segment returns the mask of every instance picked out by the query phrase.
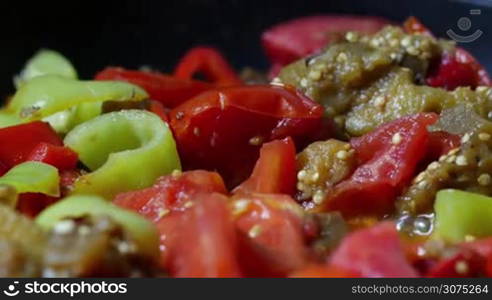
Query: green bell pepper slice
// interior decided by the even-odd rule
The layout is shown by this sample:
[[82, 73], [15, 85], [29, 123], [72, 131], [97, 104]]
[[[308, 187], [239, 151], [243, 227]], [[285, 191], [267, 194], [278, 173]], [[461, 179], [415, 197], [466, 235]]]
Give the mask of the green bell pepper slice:
[[449, 189], [442, 190], [437, 193], [435, 205], [435, 222], [434, 237], [443, 239], [450, 242], [458, 242], [466, 240], [467, 237], [484, 237], [492, 235], [492, 198], [482, 195], [458, 190]]
[[28, 81], [36, 77], [47, 75], [57, 75], [66, 78], [77, 79], [77, 72], [71, 62], [58, 52], [46, 49], [42, 49], [35, 54], [26, 64], [20, 75], [14, 78], [14, 82], [17, 88], [19, 88]]
[[181, 168], [178, 154], [173, 136], [167, 124], [154, 114], [143, 110], [124, 110], [101, 115], [76, 127], [68, 133], [64, 140], [64, 144], [78, 153], [80, 159], [92, 172], [82, 176], [75, 182], [72, 193], [85, 194], [96, 194], [111, 200], [118, 193], [147, 187], [152, 185], [157, 178], [170, 173]]
[[59, 184], [60, 179], [59, 177], [58, 170], [52, 166], [41, 162], [29, 161], [20, 164], [14, 167], [1, 177], [0, 178], [0, 183], [14, 187], [17, 193], [40, 193], [56, 197], [60, 195]]
[[140, 249], [143, 252], [151, 256], [156, 257], [159, 253], [158, 249], [159, 239], [157, 231], [154, 225], [149, 221], [136, 213], [124, 209], [112, 204], [104, 199], [97, 196], [81, 195], [76, 195], [65, 198], [58, 202], [50, 206], [44, 210], [36, 217], [35, 222], [46, 230], [50, 230], [60, 221], [67, 218], [77, 218], [87, 216], [107, 215], [124, 228], [123, 229], [129, 233]]
[[148, 98], [148, 94], [144, 90], [139, 87], [126, 82], [114, 81], [81, 81], [62, 77], [54, 75], [46, 75], [33, 78], [19, 89], [12, 99], [7, 108], [7, 111], [15, 114], [25, 121], [29, 121], [38, 120], [84, 103], [91, 103], [102, 102], [110, 100], [115, 101], [140, 101]]
[[8, 112], [3, 109], [0, 109], [0, 128], [2, 128], [17, 125], [22, 123], [22, 121], [20, 118], [13, 114]]

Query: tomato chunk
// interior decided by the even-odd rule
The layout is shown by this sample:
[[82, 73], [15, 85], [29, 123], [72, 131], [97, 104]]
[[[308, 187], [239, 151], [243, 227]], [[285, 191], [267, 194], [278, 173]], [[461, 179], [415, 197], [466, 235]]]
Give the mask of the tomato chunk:
[[448, 258], [442, 259], [444, 260], [438, 262], [435, 266], [430, 269], [426, 276], [429, 277], [451, 277], [455, 278], [462, 277], [477, 277], [482, 275], [484, 271], [485, 258], [475, 251], [470, 249], [462, 249], [462, 250]]
[[174, 75], [178, 78], [187, 80], [192, 79], [194, 75], [201, 73], [211, 82], [219, 86], [230, 86], [243, 84], [243, 82], [220, 52], [213, 48], [201, 46], [192, 49], [186, 53], [177, 66]]
[[389, 23], [386, 19], [375, 17], [348, 16], [339, 15], [326, 15], [322, 16], [313, 16], [300, 18], [276, 25], [263, 33], [262, 38], [262, 44], [265, 51], [270, 60], [274, 64], [285, 65], [308, 55], [315, 54], [328, 44], [335, 39], [337, 34], [343, 34], [348, 31], [356, 31], [370, 34], [376, 32]]
[[289, 137], [282, 140], [277, 140], [264, 144], [260, 150], [260, 156], [256, 164], [250, 177], [233, 191], [236, 193], [249, 193], [253, 192], [260, 193], [269, 193], [288, 194], [292, 195], [295, 191], [296, 177], [296, 150], [292, 139]]
[[297, 143], [301, 143], [312, 140], [311, 136], [323, 131], [323, 108], [319, 105], [296, 91], [280, 87], [266, 86], [244, 86], [222, 89], [206, 92], [188, 101], [170, 112], [170, 123], [176, 139], [180, 156], [185, 169], [199, 169], [216, 170], [222, 175], [228, 186], [234, 187], [248, 177], [259, 154], [259, 146], [264, 142], [291, 136]]
[[429, 136], [426, 126], [436, 122], [438, 115], [430, 113], [423, 113], [415, 115], [404, 117], [378, 127], [376, 130], [361, 137], [352, 139], [351, 144], [358, 158], [360, 165], [354, 172], [351, 177], [340, 183], [335, 187], [334, 191], [327, 196], [322, 207], [326, 210], [339, 210], [346, 216], [375, 214], [377, 215], [389, 212], [393, 207], [395, 197], [408, 182], [412, 176], [418, 164], [425, 157]]
[[404, 250], [398, 236], [395, 226], [392, 222], [384, 222], [375, 226], [357, 231], [353, 232], [343, 240], [341, 244], [333, 254], [329, 262], [329, 265], [358, 274], [362, 277], [417, 277], [417, 272], [413, 269], [405, 258]]
[[237, 246], [236, 235], [232, 221], [232, 217], [228, 205], [228, 199], [220, 194], [215, 193], [211, 194], [201, 194], [193, 206], [188, 210], [181, 214], [179, 221], [179, 234], [173, 239], [173, 243], [169, 245], [170, 249], [170, 271], [173, 276], [178, 277], [240, 277], [241, 273], [236, 252]]
[[63, 145], [62, 141], [55, 131], [51, 128], [49, 124], [40, 121], [30, 122], [30, 123], [13, 126], [0, 129], [0, 144], [2, 145], [0, 148], [0, 161], [8, 168], [25, 161], [33, 150], [38, 144], [43, 142], [57, 146], [61, 146]]
[[160, 177], [153, 186], [145, 189], [118, 194], [114, 200], [115, 204], [135, 211], [155, 222], [157, 222], [168, 213], [172, 211], [181, 211], [193, 203], [196, 195], [200, 193], [209, 193], [216, 192], [226, 194], [227, 192], [221, 177], [217, 173], [198, 170]]
[[60, 170], [68, 170], [73, 169], [76, 167], [78, 160], [78, 154], [74, 151], [67, 147], [61, 146], [57, 146], [43, 142], [37, 145], [31, 152], [26, 160], [31, 161], [39, 161], [56, 167]]
[[304, 266], [308, 261], [308, 250], [303, 236], [302, 209], [293, 199], [286, 195], [260, 194], [254, 194], [246, 197], [238, 195], [233, 200], [233, 207], [236, 218], [235, 222], [239, 237], [239, 254], [241, 258], [240, 262], [243, 269], [248, 276], [259, 277], [269, 277], [286, 276], [291, 272]]
[[151, 72], [130, 70], [114, 67], [109, 67], [98, 73], [95, 77], [96, 80], [113, 80], [129, 82], [139, 86], [148, 92], [150, 98], [158, 101], [168, 108], [172, 108], [177, 106], [189, 99], [199, 94], [204, 91], [214, 88], [213, 85], [203, 82], [195, 80], [185, 80], [157, 72]]

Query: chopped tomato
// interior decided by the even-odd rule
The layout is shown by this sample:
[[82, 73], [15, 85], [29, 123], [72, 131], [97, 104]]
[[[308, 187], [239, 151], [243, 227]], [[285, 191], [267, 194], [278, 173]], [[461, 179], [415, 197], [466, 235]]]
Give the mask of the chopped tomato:
[[360, 165], [354, 172], [351, 177], [343, 181], [335, 187], [334, 191], [328, 195], [323, 204], [321, 210], [339, 210], [346, 216], [378, 214], [389, 213], [393, 207], [395, 197], [408, 182], [412, 176], [418, 164], [425, 156], [429, 138], [427, 126], [435, 122], [439, 116], [432, 113], [423, 113], [401, 118], [381, 126], [375, 130], [361, 137], [352, 139], [351, 144], [357, 156]]
[[228, 207], [228, 199], [223, 195], [214, 193], [212, 194], [201, 194], [190, 209], [181, 214], [179, 221], [179, 234], [174, 238], [169, 246], [170, 256], [170, 273], [175, 277], [240, 277], [241, 273], [236, 252], [237, 246], [236, 235], [234, 228], [230, 211]]
[[324, 265], [309, 265], [309, 266], [295, 271], [288, 277], [293, 278], [348, 278], [361, 277], [352, 272], [349, 272], [340, 268], [335, 267], [331, 267]]
[[485, 261], [484, 257], [475, 251], [468, 249], [462, 249], [457, 253], [448, 258], [442, 259], [444, 260], [438, 262], [435, 266], [430, 269], [426, 276], [429, 277], [451, 277], [455, 278], [460, 277], [477, 277], [483, 275]]
[[222, 55], [220, 52], [213, 48], [200, 46], [202, 47], [196, 47], [187, 52], [183, 58], [180, 61], [174, 73], [177, 78], [188, 80], [193, 79], [193, 76], [201, 73], [211, 82], [220, 86], [225, 86], [242, 85], [243, 83], [232, 67]]
[[486, 259], [485, 272], [484, 270], [486, 276], [488, 277], [492, 277], [492, 237], [488, 237], [490, 238], [485, 238], [474, 241], [461, 244], [460, 247], [467, 250], [471, 250], [479, 254]]
[[61, 195], [63, 196], [67, 195], [72, 191], [73, 187], [73, 185], [77, 179], [81, 176], [81, 170], [77, 169], [73, 169], [69, 170], [61, 170], [60, 173], [60, 187]]
[[0, 128], [0, 162], [2, 163], [8, 168], [25, 161], [36, 146], [42, 142], [57, 146], [61, 146], [63, 145], [62, 141], [55, 131], [48, 125], [50, 124], [38, 121], [28, 123], [4, 128]]
[[244, 86], [222, 89], [206, 92], [188, 101], [170, 112], [170, 123], [176, 139], [180, 155], [185, 169], [199, 169], [216, 170], [222, 175], [228, 186], [234, 187], [249, 176], [258, 157], [260, 145], [264, 142], [291, 136], [297, 143], [301, 143], [312, 140], [311, 136], [323, 132], [323, 108], [312, 100], [293, 90], [281, 87], [267, 86]]
[[95, 77], [96, 80], [113, 80], [129, 82], [133, 84], [137, 85], [146, 90], [150, 97], [150, 98], [158, 101], [168, 108], [172, 108], [177, 106], [189, 99], [199, 94], [204, 91], [214, 88], [213, 85], [203, 82], [195, 80], [185, 80], [157, 72], [151, 72], [130, 70], [114, 67], [109, 67], [98, 73]]
[[248, 276], [259, 277], [268, 276], [266, 277], [286, 276], [291, 272], [302, 267], [308, 262], [306, 241], [303, 236], [302, 209], [293, 199], [286, 195], [254, 194], [246, 197], [238, 195], [233, 200], [232, 205], [239, 237], [239, 254], [241, 258], [240, 262], [244, 271]]
[[389, 23], [388, 21], [382, 18], [374, 17], [351, 16], [337, 15], [326, 15], [322, 16], [313, 16], [300, 18], [276, 25], [263, 33], [262, 38], [263, 47], [272, 64], [285, 65], [308, 55], [316, 54], [318, 52], [336, 38], [336, 36], [344, 34], [348, 31], [357, 31], [363, 33], [371, 34], [376, 32]]
[[150, 100], [150, 102], [148, 110], [159, 116], [164, 122], [169, 122], [167, 114], [168, 110], [167, 111], [163, 104], [155, 100]]
[[392, 222], [384, 222], [375, 226], [353, 232], [343, 240], [341, 244], [333, 254], [329, 262], [330, 266], [337, 267], [352, 273], [359, 274], [363, 277], [417, 277], [417, 273], [406, 260], [404, 250], [398, 236], [395, 226]]
[[78, 154], [74, 151], [67, 147], [61, 146], [57, 146], [43, 142], [36, 145], [29, 155], [26, 160], [31, 161], [39, 161], [54, 166], [60, 170], [68, 170], [73, 169], [76, 167], [78, 160]]
[[118, 194], [114, 200], [115, 204], [135, 211], [155, 222], [159, 221], [163, 217], [171, 211], [179, 211], [183, 210], [194, 202], [196, 195], [200, 193], [209, 193], [216, 192], [226, 194], [227, 192], [221, 177], [217, 173], [198, 170], [160, 177], [153, 186], [145, 189]]
[[256, 164], [250, 177], [233, 191], [235, 193], [270, 193], [287, 194], [291, 195], [295, 192], [296, 178], [296, 150], [292, 139], [289, 137], [282, 140], [277, 140], [264, 144], [260, 150], [260, 156]]

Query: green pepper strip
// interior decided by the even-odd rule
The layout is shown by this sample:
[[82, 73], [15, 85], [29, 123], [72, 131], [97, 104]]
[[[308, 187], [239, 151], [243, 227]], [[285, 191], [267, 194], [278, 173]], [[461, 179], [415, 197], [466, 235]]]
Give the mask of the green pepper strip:
[[78, 126], [68, 133], [63, 143], [78, 153], [81, 161], [94, 172], [81, 176], [75, 183], [73, 193], [84, 194], [96, 194], [111, 200], [118, 193], [151, 186], [157, 178], [180, 168], [180, 162], [175, 143], [171, 132], [167, 125], [157, 115], [141, 110], [126, 110], [117, 112], [113, 112], [99, 116]]
[[28, 121], [38, 120], [53, 114], [84, 103], [89, 103], [102, 102], [110, 100], [117, 101], [140, 101], [148, 98], [147, 92], [138, 87], [129, 83], [114, 81], [80, 81], [52, 75], [47, 75], [34, 78], [22, 86], [13, 97], [7, 108], [8, 111], [17, 115], [22, 119]]
[[66, 198], [50, 206], [41, 212], [36, 219], [36, 223], [46, 230], [52, 229], [58, 221], [68, 218], [77, 218], [92, 215], [106, 215], [122, 226], [124, 230], [128, 232], [139, 247], [143, 252], [154, 257], [158, 255], [158, 248], [159, 240], [157, 231], [155, 227], [152, 223], [136, 213], [118, 207], [97, 196], [88, 196], [79, 195]]
[[449, 190], [442, 190], [437, 193], [436, 201], [434, 206], [436, 215], [434, 233], [434, 237], [443, 239], [450, 242], [457, 242], [464, 241], [470, 238], [476, 238], [490, 236], [492, 235], [492, 198], [483, 195], [457, 190], [447, 189]]
[[36, 77], [47, 75], [57, 75], [66, 78], [77, 79], [77, 72], [69, 60], [59, 53], [52, 50], [44, 49], [37, 52], [26, 64], [20, 75], [13, 79], [17, 89], [27, 82]]
[[11, 186], [15, 188], [17, 193], [42, 193], [47, 195], [56, 197], [60, 195], [59, 186], [59, 176], [58, 171], [54, 166], [39, 162], [29, 161], [18, 165], [11, 169], [0, 178], [0, 184], [3, 184]]

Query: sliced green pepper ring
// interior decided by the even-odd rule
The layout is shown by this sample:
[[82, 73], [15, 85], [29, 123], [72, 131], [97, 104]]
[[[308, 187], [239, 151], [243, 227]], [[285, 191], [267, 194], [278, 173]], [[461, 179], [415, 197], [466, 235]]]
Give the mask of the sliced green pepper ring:
[[75, 195], [64, 199], [50, 206], [41, 212], [35, 219], [36, 223], [46, 230], [53, 228], [59, 221], [69, 218], [78, 218], [93, 215], [106, 215], [122, 226], [124, 230], [128, 232], [141, 250], [150, 256], [155, 257], [159, 255], [159, 248], [158, 250], [159, 240], [157, 230], [154, 225], [143, 217], [135, 213], [116, 206], [97, 196]]
[[29, 121], [38, 120], [59, 112], [84, 103], [91, 103], [109, 101], [140, 101], [148, 98], [148, 94], [144, 90], [137, 86], [125, 82], [111, 81], [81, 81], [54, 75], [47, 75], [33, 78], [19, 89], [10, 102], [7, 108], [7, 111], [16, 115], [25, 121]]
[[483, 195], [458, 190], [449, 189], [442, 190], [437, 193], [435, 205], [434, 206], [436, 215], [435, 222], [434, 237], [445, 240], [449, 242], [460, 242], [465, 241], [470, 238], [479, 238], [492, 236], [492, 197], [488, 197]]
[[59, 182], [60, 181], [58, 171], [55, 167], [44, 163], [32, 161], [28, 161], [20, 164], [14, 167], [1, 177], [0, 178], [0, 184], [3, 184], [11, 186], [15, 189], [17, 193], [40, 193], [56, 197], [60, 195]]
[[72, 193], [81, 194], [96, 194], [104, 197], [110, 201], [117, 193], [144, 188], [152, 185], [157, 178], [170, 173], [174, 170], [180, 170], [181, 166], [175, 142], [172, 133], [166, 124], [155, 114], [141, 110], [125, 110], [101, 115], [78, 126], [68, 133], [63, 143], [78, 153], [80, 159], [92, 172], [82, 176], [75, 182]]
[[14, 78], [14, 82], [17, 88], [19, 88], [28, 81], [36, 77], [47, 75], [57, 75], [66, 78], [77, 79], [77, 72], [69, 60], [59, 53], [55, 51], [46, 49], [42, 49], [35, 54], [26, 64], [24, 68], [20, 74]]

